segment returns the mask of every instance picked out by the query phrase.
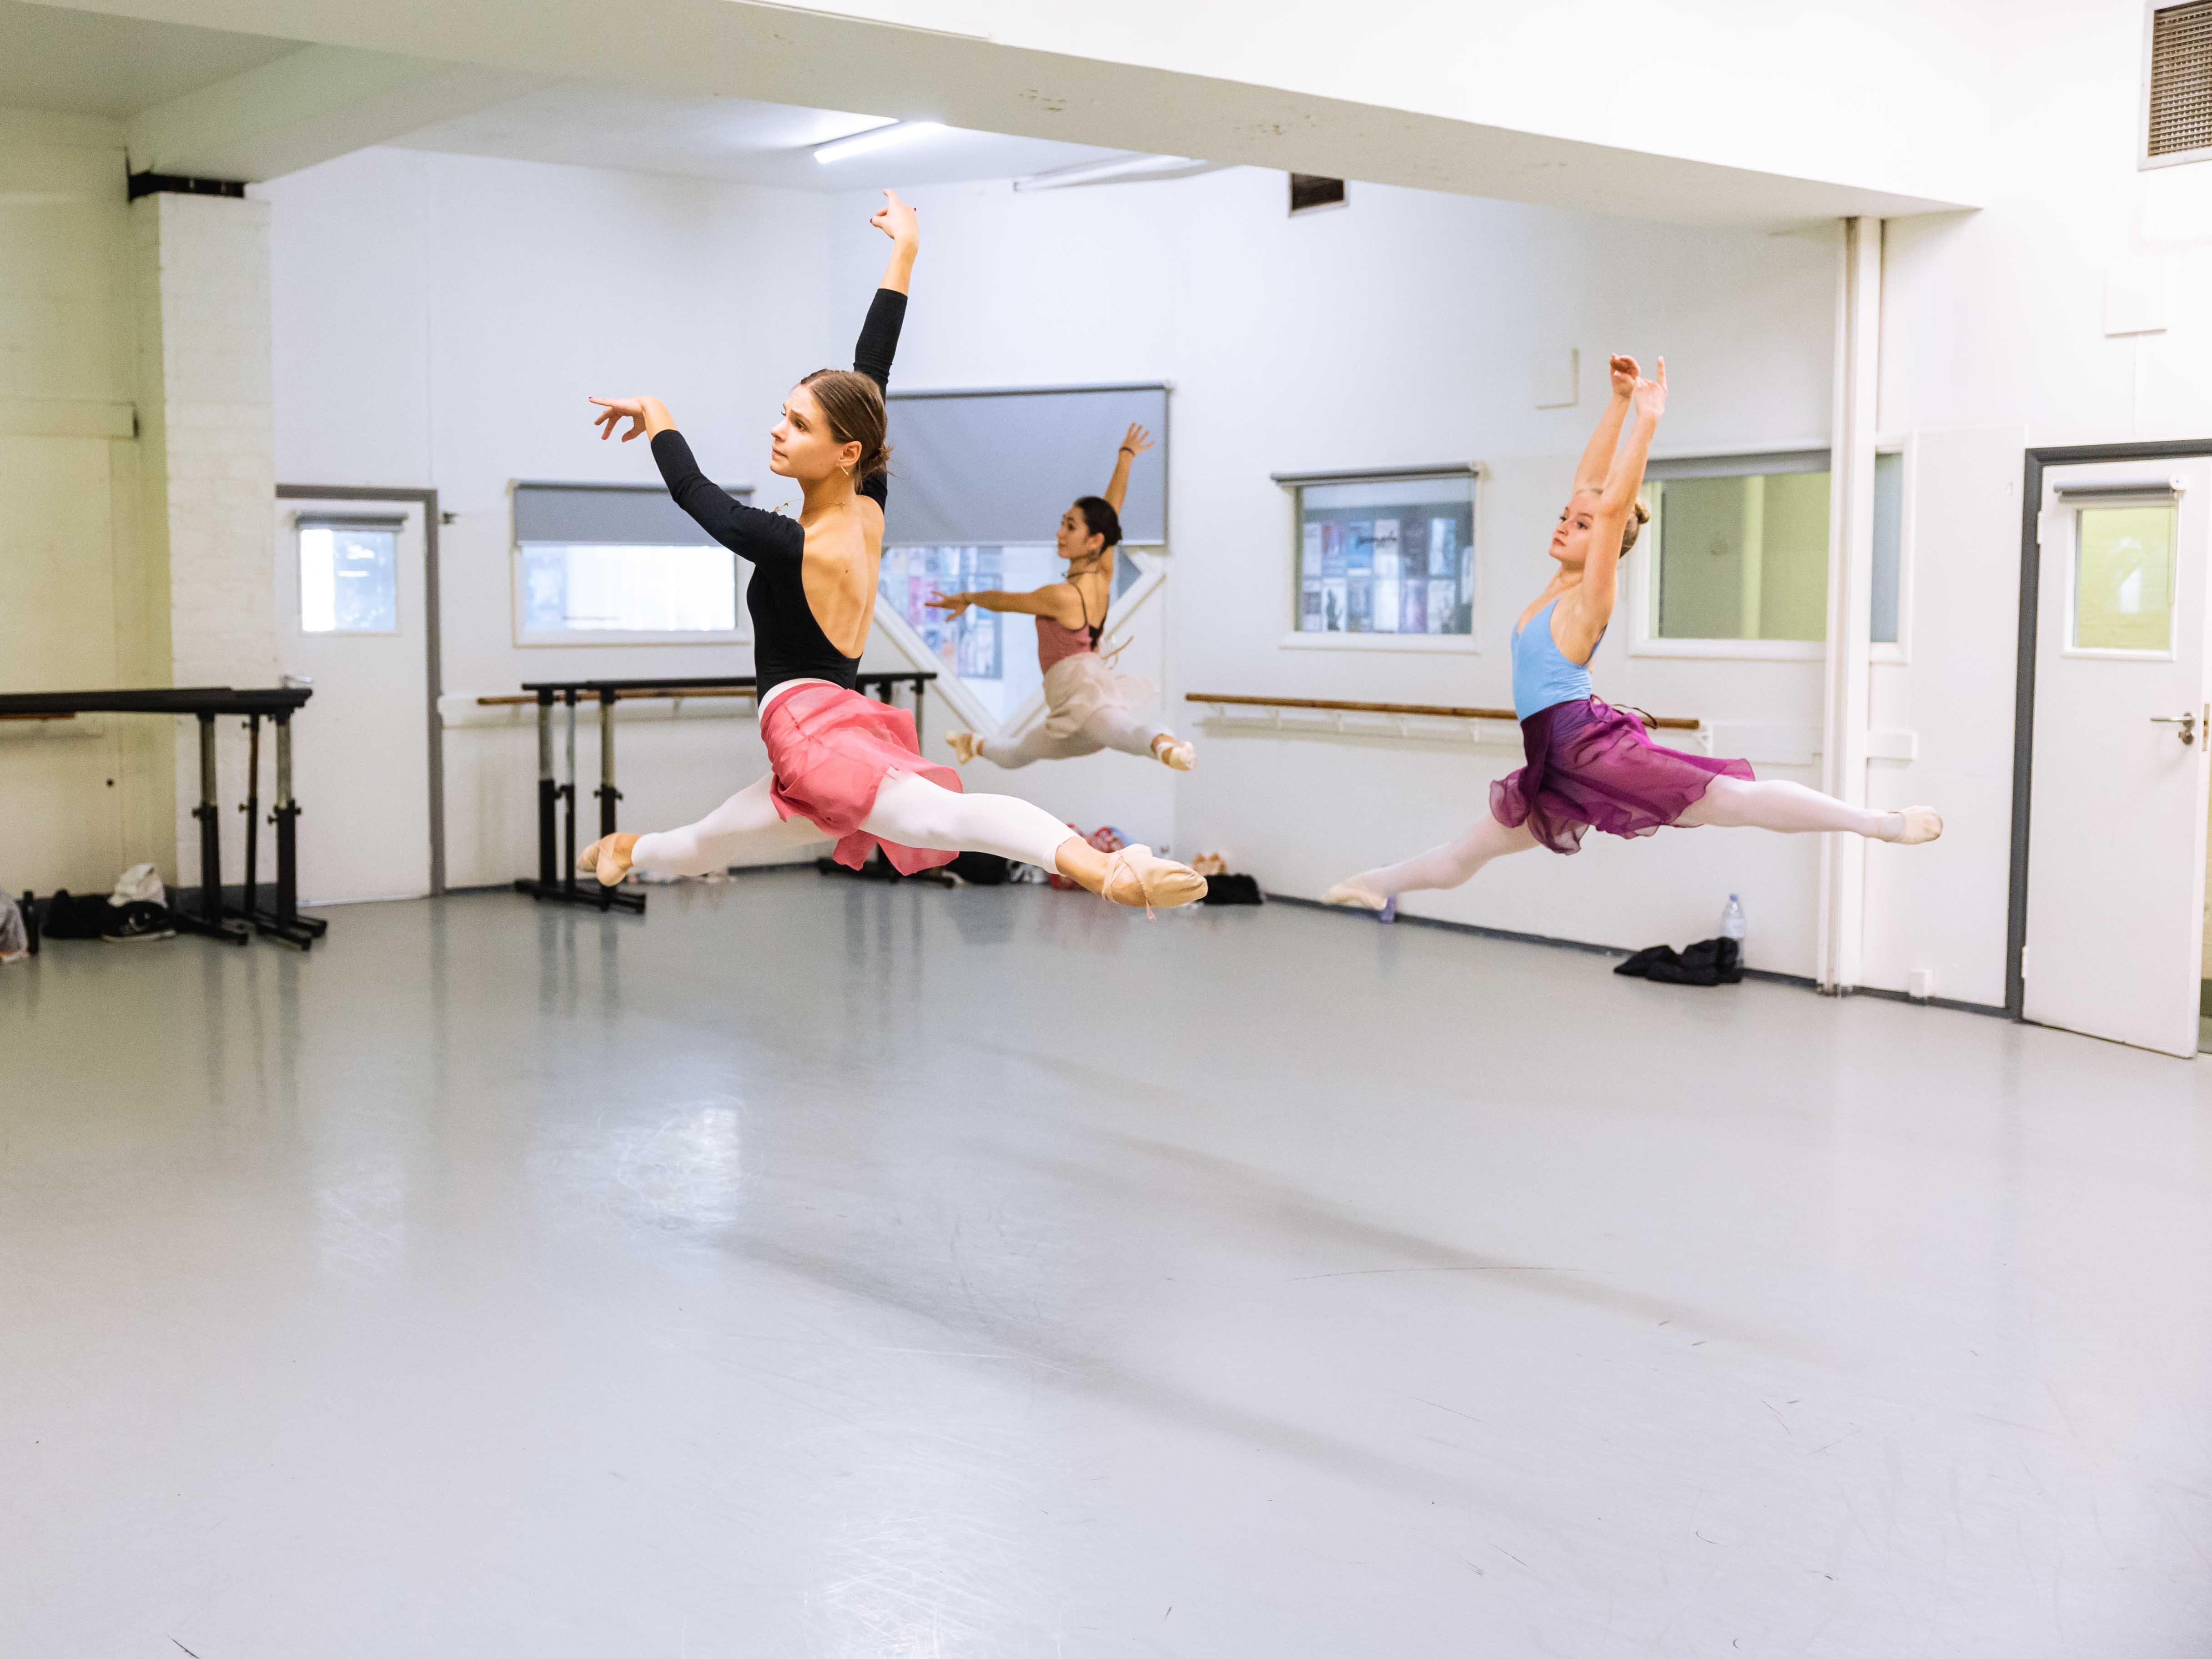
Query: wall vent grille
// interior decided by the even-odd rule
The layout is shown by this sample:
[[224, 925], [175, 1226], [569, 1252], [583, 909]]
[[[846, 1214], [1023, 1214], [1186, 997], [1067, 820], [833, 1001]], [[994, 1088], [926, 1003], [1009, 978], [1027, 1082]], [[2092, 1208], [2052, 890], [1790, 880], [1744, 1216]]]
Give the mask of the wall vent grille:
[[2196, 0], [2192, 3], [2157, 9], [2152, 15], [2148, 105], [2147, 156], [2153, 160], [2176, 158], [2192, 152], [2212, 152], [2212, 0]]

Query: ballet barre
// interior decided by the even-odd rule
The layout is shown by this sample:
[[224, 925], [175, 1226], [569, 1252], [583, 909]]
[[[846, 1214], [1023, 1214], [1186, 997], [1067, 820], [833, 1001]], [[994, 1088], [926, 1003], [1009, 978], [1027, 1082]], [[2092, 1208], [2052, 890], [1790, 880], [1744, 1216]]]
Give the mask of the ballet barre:
[[[297, 906], [296, 821], [301, 810], [292, 793], [291, 718], [313, 695], [307, 686], [273, 688], [159, 688], [0, 695], [0, 720], [53, 720], [94, 713], [133, 713], [196, 717], [199, 729], [200, 804], [192, 811], [200, 825], [200, 886], [193, 907], [174, 906], [172, 913], [178, 929], [243, 946], [256, 933], [307, 949], [327, 929], [325, 921], [300, 915]], [[245, 716], [250, 735], [246, 813], [245, 885], [240, 906], [225, 906], [222, 892], [215, 721], [226, 715]], [[265, 716], [275, 726], [276, 804], [269, 818], [276, 831], [276, 887], [273, 905], [262, 906], [258, 882], [260, 725]]]
[[[537, 900], [641, 914], [647, 908], [645, 893], [577, 880], [577, 710], [586, 698], [599, 705], [600, 766], [599, 836], [617, 833], [617, 803], [623, 796], [616, 786], [614, 719], [616, 706], [622, 701], [758, 696], [755, 675], [715, 677], [525, 683], [521, 695], [486, 695], [475, 700], [483, 706], [535, 704], [537, 708], [538, 871], [535, 878], [516, 878], [514, 889]], [[896, 686], [909, 686], [919, 742], [926, 686], [939, 677], [931, 671], [866, 672], [856, 675], [856, 688], [891, 704]], [[554, 710], [556, 702], [566, 709], [565, 782], [556, 774]]]
[[[1433, 729], [1426, 732], [1408, 728], [1412, 721], [1464, 721], [1466, 735], [1480, 745], [1485, 743], [1484, 724], [1495, 723], [1513, 728], [1512, 744], [1520, 742], [1518, 718], [1512, 708], [1235, 695], [1193, 692], [1185, 700], [1207, 708], [1211, 719], [1233, 722], [1243, 718], [1268, 729], [1291, 733], [1412, 738], [1443, 735]], [[1654, 716], [1630, 708], [1651, 728], [1692, 733], [1699, 747], [1710, 750], [1711, 730], [1703, 720]], [[1244, 709], [1267, 712], [1243, 717], [1237, 711]], [[1358, 717], [1370, 717], [1364, 725]]]
[[[1396, 715], [1518, 721], [1514, 709], [1486, 708], [1189, 693], [1186, 699], [1189, 702], [1218, 706], [1245, 706], [1386, 714]], [[1702, 720], [1684, 717], [1644, 716], [1641, 710], [1630, 710], [1646, 719], [1647, 724], [1657, 729], [1702, 730]]]

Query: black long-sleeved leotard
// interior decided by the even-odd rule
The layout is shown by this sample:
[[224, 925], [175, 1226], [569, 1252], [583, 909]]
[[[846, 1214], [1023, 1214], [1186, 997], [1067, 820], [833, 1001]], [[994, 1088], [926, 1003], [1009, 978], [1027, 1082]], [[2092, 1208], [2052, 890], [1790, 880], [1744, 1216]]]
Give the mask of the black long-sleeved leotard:
[[[844, 656], [827, 637], [808, 604], [803, 580], [805, 530], [796, 520], [738, 503], [703, 475], [681, 433], [672, 428], [652, 439], [653, 454], [672, 498], [718, 542], [755, 565], [746, 601], [754, 623], [757, 689], [763, 698], [778, 684], [797, 678], [819, 678], [849, 689], [854, 687], [859, 659]], [[887, 289], [878, 289], [855, 347], [854, 369], [886, 388], [906, 307], [906, 295]], [[858, 492], [885, 505], [888, 480], [880, 473], [860, 484]]]

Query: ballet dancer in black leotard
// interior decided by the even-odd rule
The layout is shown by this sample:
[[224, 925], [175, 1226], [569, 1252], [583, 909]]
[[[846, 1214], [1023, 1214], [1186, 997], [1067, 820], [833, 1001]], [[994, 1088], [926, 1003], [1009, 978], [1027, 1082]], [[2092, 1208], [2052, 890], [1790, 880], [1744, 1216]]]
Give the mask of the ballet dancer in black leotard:
[[1011, 797], [963, 794], [957, 773], [919, 756], [912, 714], [861, 696], [854, 688], [876, 599], [886, 495], [884, 390], [902, 319], [919, 234], [915, 212], [890, 191], [872, 222], [893, 240], [893, 252], [856, 346], [854, 371], [817, 370], [793, 390], [771, 437], [770, 471], [799, 482], [805, 499], [797, 520], [740, 505], [706, 479], [663, 404], [655, 398], [595, 398], [603, 439], [628, 422], [624, 442], [647, 434], [672, 496], [721, 544], [755, 564], [747, 603], [755, 627], [761, 730], [773, 769], [697, 823], [659, 834], [607, 836], [592, 845], [579, 861], [610, 885], [634, 869], [661, 874], [707, 873], [762, 854], [835, 837], [838, 860], [857, 869], [877, 844], [905, 872], [947, 862], [960, 850], [981, 850], [1054, 869], [1118, 904], [1168, 908], [1202, 896], [1204, 878], [1139, 847], [1103, 854], [1040, 807]]

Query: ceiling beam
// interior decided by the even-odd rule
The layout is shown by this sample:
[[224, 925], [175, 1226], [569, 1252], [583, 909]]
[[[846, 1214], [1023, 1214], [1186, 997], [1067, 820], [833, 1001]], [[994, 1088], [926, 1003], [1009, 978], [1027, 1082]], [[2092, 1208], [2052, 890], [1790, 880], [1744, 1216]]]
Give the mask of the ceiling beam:
[[131, 171], [258, 182], [403, 136], [424, 125], [504, 101], [542, 82], [513, 70], [432, 61], [330, 46], [307, 46], [295, 53], [143, 112], [125, 124], [126, 143]]
[[[1840, 117], [1815, 110], [1785, 131], [1787, 109], [1747, 118], [1748, 82], [1668, 88], [1666, 97], [1630, 100], [1658, 125], [1579, 121], [1577, 108], [1620, 98], [1578, 68], [1531, 61], [1518, 76], [1588, 94], [1551, 100], [1565, 132], [1535, 130], [1527, 106], [1500, 95], [1495, 64], [1485, 94], [1430, 97], [1428, 108], [1370, 101], [1393, 95], [1389, 80], [1329, 76], [1330, 52], [1371, 43], [1341, 28], [1294, 30], [1304, 86], [1234, 79], [1176, 30], [1157, 36], [1164, 62], [1087, 55], [1078, 21], [1099, 9], [1025, 0], [1020, 45], [982, 31], [1006, 15], [986, 0], [872, 0], [843, 7], [778, 5], [748, 0], [58, 0], [75, 9], [216, 27], [506, 71], [689, 96], [722, 95], [941, 122], [975, 130], [1270, 167], [1687, 223], [1778, 228], [1846, 216], [1893, 217], [1973, 205], [1958, 188], [1928, 181], [1949, 171], [1934, 144], [1904, 147], [1923, 162], [1858, 161]], [[1480, 30], [1496, 8], [1459, 4], [1417, 8], [1422, 26], [1444, 31], [1431, 58], [1457, 61], [1485, 49]], [[913, 26], [972, 12], [977, 30]], [[1695, 112], [1667, 126], [1659, 118], [1686, 105]], [[1258, 64], [1250, 70], [1287, 83], [1288, 73]], [[1698, 40], [1733, 39], [1717, 21]], [[1323, 83], [1358, 96], [1322, 96]]]

